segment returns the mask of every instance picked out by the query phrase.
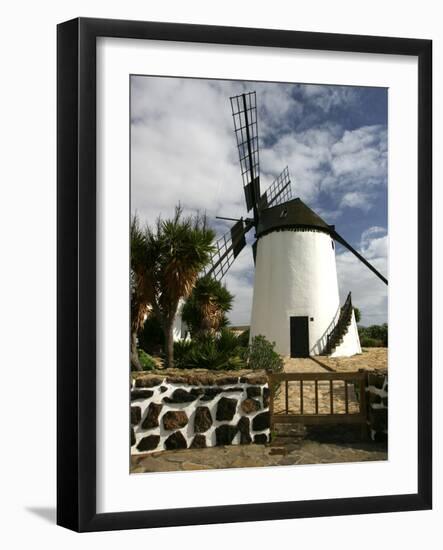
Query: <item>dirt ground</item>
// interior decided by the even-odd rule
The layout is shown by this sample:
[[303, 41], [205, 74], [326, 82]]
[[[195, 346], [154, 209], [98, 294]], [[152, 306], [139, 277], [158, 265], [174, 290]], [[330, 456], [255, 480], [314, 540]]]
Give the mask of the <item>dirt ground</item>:
[[349, 357], [332, 358], [327, 356], [317, 356], [304, 359], [297, 359], [286, 357], [284, 360], [284, 368], [285, 372], [323, 372], [327, 371], [344, 372], [352, 372], [360, 369], [371, 370], [387, 370], [388, 348], [362, 348], [362, 354], [356, 355]]

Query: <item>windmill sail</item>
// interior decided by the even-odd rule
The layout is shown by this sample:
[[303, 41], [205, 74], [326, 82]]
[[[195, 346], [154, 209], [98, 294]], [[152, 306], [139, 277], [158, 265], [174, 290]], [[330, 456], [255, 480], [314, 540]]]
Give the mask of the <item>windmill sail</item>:
[[286, 166], [285, 168], [263, 194], [260, 198], [259, 203], [259, 209], [262, 210], [269, 207], [278, 205], [291, 200], [292, 196], [291, 182], [290, 180], [288, 167]]
[[258, 132], [257, 118], [256, 95], [255, 91], [235, 96], [230, 98], [234, 127], [237, 143], [242, 178], [247, 208], [248, 213], [252, 209], [257, 207], [260, 196], [260, 178], [259, 155]]
[[381, 280], [388, 286], [388, 280], [371, 264], [358, 252], [342, 237], [334, 231], [331, 236], [338, 242], [346, 248], [352, 253]]
[[204, 274], [210, 276], [217, 280], [221, 280], [227, 272], [234, 261], [246, 245], [246, 240], [245, 235], [252, 227], [252, 223], [239, 220], [221, 238], [217, 240], [215, 244], [216, 250], [211, 258], [210, 264]]

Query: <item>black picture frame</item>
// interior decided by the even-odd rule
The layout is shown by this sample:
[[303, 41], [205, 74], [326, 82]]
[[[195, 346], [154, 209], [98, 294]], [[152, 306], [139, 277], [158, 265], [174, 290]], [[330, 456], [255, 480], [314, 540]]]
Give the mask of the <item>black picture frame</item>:
[[[432, 44], [430, 40], [336, 34], [150, 22], [78, 18], [58, 25], [57, 130], [58, 229], [57, 351], [57, 524], [78, 531], [93, 531], [314, 517], [431, 509], [432, 503], [432, 219]], [[96, 157], [96, 41], [97, 37], [108, 37], [286, 48], [415, 56], [418, 60], [418, 406], [418, 490], [416, 494], [235, 505], [97, 514], [96, 509]]]

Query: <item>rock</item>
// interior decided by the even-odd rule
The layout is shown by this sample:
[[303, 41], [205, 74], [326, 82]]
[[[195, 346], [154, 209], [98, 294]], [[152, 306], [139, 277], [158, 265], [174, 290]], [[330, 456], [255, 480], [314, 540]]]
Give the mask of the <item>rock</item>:
[[225, 377], [218, 378], [216, 381], [216, 383], [218, 386], [234, 384], [237, 384], [238, 380], [238, 377], [229, 376], [225, 376]]
[[187, 445], [186, 440], [181, 432], [177, 431], [170, 435], [165, 441], [164, 445], [167, 450], [186, 449]]
[[166, 397], [162, 399], [166, 403], [183, 403], [195, 401], [198, 397], [190, 392], [183, 389], [175, 389], [171, 397]]
[[135, 384], [137, 388], [149, 388], [154, 387], [159, 385], [163, 382], [163, 378], [158, 377], [146, 376], [145, 377], [141, 377], [136, 379], [136, 383]]
[[159, 387], [161, 393], [162, 393], [166, 392], [168, 388], [167, 387], [162, 385], [160, 388]]
[[190, 391], [191, 394], [196, 396], [198, 397], [202, 396], [205, 392], [206, 391], [202, 388], [201, 387], [197, 388], [192, 388]]
[[374, 373], [368, 373], [368, 385], [376, 387], [378, 389], [382, 389], [385, 383], [385, 378], [386, 378], [384, 374]]
[[190, 447], [191, 448], [206, 448], [206, 438], [205, 436], [201, 434], [197, 434], [194, 438]]
[[131, 391], [131, 401], [133, 401], [137, 399], [147, 399], [152, 397], [154, 392], [152, 390], [144, 389], [135, 389]]
[[270, 426], [270, 416], [269, 412], [264, 412], [257, 415], [253, 418], [252, 427], [254, 431], [261, 431], [269, 428]]
[[252, 398], [261, 397], [261, 393], [262, 393], [261, 387], [257, 386], [251, 386], [246, 388], [247, 396], [248, 398]]
[[369, 419], [370, 426], [374, 431], [378, 432], [382, 432], [387, 429], [388, 409], [381, 408], [379, 409], [371, 409]]
[[265, 434], [258, 434], [254, 436], [254, 443], [259, 444], [264, 444], [268, 442], [268, 436]]
[[186, 412], [182, 411], [167, 411], [163, 416], [163, 425], [166, 430], [174, 430], [186, 426], [188, 422], [188, 418]]
[[134, 430], [131, 426], [130, 435], [130, 445], [133, 446], [135, 444], [136, 440]]
[[263, 390], [263, 404], [264, 408], [265, 408], [269, 407], [270, 397], [270, 391], [269, 387], [264, 387]]
[[149, 429], [154, 428], [159, 426], [158, 418], [163, 406], [162, 404], [150, 403], [147, 409], [147, 412], [143, 421], [142, 426], [143, 429]]
[[237, 400], [225, 397], [221, 397], [217, 405], [216, 420], [231, 420], [234, 416], [236, 409], [237, 404]]
[[209, 401], [213, 400], [216, 396], [223, 392], [221, 388], [219, 388], [213, 387], [212, 389], [211, 387], [204, 390], [204, 394], [201, 398], [201, 401]]
[[140, 451], [146, 451], [156, 449], [160, 440], [160, 436], [158, 435], [150, 435], [141, 439], [136, 448]]
[[199, 406], [201, 407], [197, 407], [194, 419], [194, 432], [199, 433], [205, 432], [211, 427], [213, 422], [211, 414], [209, 408], [204, 406]]
[[261, 405], [260, 402], [254, 399], [246, 398], [248, 399], [243, 400], [241, 404], [241, 409], [247, 414], [257, 411], [261, 409]]
[[377, 394], [376, 394], [369, 392], [369, 403], [372, 404], [378, 404], [382, 402], [382, 401], [381, 397]]
[[235, 386], [237, 387], [232, 387], [221, 390], [224, 392], [243, 392], [243, 387], [239, 386]]
[[240, 383], [248, 383], [252, 385], [261, 385], [266, 384], [268, 380], [266, 375], [253, 374], [249, 374], [240, 378]]
[[203, 464], [199, 464], [191, 462], [183, 462], [182, 465], [182, 469], [188, 471], [192, 471], [207, 470], [214, 469], [213, 467]]
[[131, 406], [131, 425], [134, 426], [138, 424], [140, 422], [141, 418], [141, 408], [138, 406]]
[[235, 436], [237, 432], [237, 427], [226, 424], [224, 424], [217, 427], [215, 431], [216, 435], [216, 445], [230, 445]]
[[248, 417], [242, 416], [238, 422], [237, 427], [240, 432], [240, 443], [243, 444], [249, 444], [253, 441], [250, 435], [250, 421]]

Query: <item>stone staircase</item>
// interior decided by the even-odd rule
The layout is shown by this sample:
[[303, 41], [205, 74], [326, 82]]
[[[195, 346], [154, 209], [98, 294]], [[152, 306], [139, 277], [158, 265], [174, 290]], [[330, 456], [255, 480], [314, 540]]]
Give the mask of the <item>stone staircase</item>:
[[341, 308], [339, 318], [336, 324], [327, 337], [327, 343], [324, 352], [325, 355], [331, 355], [334, 351], [343, 341], [344, 336], [347, 332], [351, 322], [353, 309], [351, 297], [351, 293], [350, 291], [344, 304]]

